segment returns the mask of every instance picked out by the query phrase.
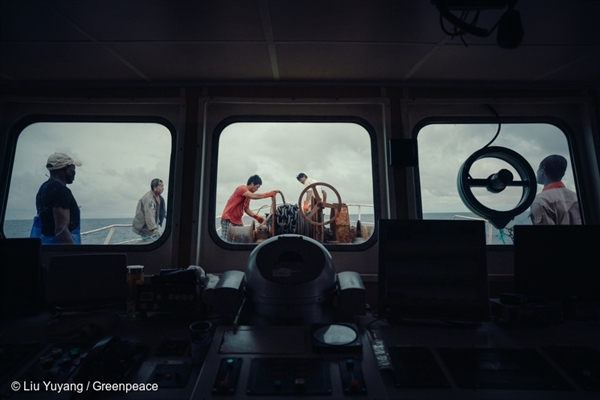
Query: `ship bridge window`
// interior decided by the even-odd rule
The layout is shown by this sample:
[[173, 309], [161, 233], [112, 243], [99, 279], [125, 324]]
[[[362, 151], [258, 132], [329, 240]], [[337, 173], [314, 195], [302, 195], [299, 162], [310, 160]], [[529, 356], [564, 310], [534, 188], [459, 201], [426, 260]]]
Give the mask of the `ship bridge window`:
[[[422, 219], [483, 219], [462, 202], [457, 183], [460, 168], [471, 155], [488, 144], [499, 127], [495, 124], [434, 124], [423, 126], [418, 133], [419, 173]], [[521, 155], [531, 167], [532, 171], [536, 174], [542, 160], [551, 155], [558, 155], [566, 160], [566, 171], [560, 181], [568, 189], [575, 192], [573, 204], [569, 205], [577, 216], [580, 212], [576, 193], [577, 191], [567, 138], [563, 131], [554, 125], [541, 123], [524, 123], [502, 124], [501, 131], [491, 145], [509, 149]], [[503, 213], [509, 213], [520, 205], [523, 193], [523, 186], [508, 186], [497, 194], [484, 187], [472, 187], [472, 193], [478, 203], [489, 209]], [[493, 223], [487, 222], [487, 244], [512, 244], [514, 225], [532, 225], [531, 207], [527, 207], [499, 230]], [[503, 160], [493, 157], [483, 157], [477, 159], [470, 167], [469, 175], [474, 179], [481, 178], [485, 179], [501, 170], [508, 170], [512, 175], [515, 182], [521, 181], [519, 171]], [[567, 218], [557, 223], [582, 223], [574, 218]], [[535, 187], [538, 196], [545, 187], [538, 183]], [[552, 223], [548, 221], [536, 221], [543, 223]]]
[[[57, 168], [67, 164], [63, 155], [48, 159], [55, 153], [62, 153], [77, 161], [81, 161], [82, 166], [75, 166], [75, 175], [72, 183], [66, 182], [78, 206], [80, 222], [79, 232], [82, 245], [125, 244], [138, 244], [145, 245], [154, 243], [169, 230], [169, 181], [172, 140], [171, 132], [165, 125], [155, 122], [35, 122], [25, 127], [18, 136], [2, 229], [6, 238], [30, 237], [34, 218], [37, 214], [36, 197], [41, 185], [50, 179], [51, 172], [47, 167], [47, 161], [54, 162]], [[134, 232], [132, 226], [139, 202], [151, 189], [151, 182], [157, 178], [162, 181], [164, 205], [163, 219], [157, 232], [147, 231], [152, 222], [147, 219], [138, 224], [138, 235]], [[72, 237], [76, 238], [76, 226], [70, 226]], [[55, 243], [52, 238], [44, 238], [43, 243]], [[69, 210], [69, 219], [75, 213]]]
[[[223, 246], [259, 243], [268, 237], [289, 233], [305, 235], [327, 245], [355, 245], [366, 242], [373, 234], [375, 215], [374, 207], [373, 162], [372, 137], [364, 126], [353, 122], [234, 122], [225, 126], [220, 132], [216, 141], [218, 160], [215, 180], [214, 227], [210, 235]], [[241, 205], [228, 207], [228, 200], [239, 190], [241, 194], [254, 187], [247, 185], [252, 175], [258, 175], [262, 183], [255, 193], [262, 194], [279, 191], [272, 196], [249, 200], [249, 213], [243, 213]]]

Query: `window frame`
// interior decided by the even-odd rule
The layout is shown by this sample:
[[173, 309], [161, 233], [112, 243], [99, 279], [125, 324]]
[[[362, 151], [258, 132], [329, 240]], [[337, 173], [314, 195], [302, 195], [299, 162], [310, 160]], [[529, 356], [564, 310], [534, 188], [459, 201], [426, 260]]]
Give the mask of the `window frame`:
[[[209, 234], [212, 240], [219, 246], [227, 250], [236, 251], [251, 251], [259, 244], [255, 243], [246, 244], [238, 243], [230, 243], [222, 240], [217, 232], [216, 219], [217, 213], [216, 204], [217, 180], [219, 160], [218, 160], [220, 136], [227, 127], [233, 124], [242, 123], [353, 123], [362, 127], [369, 136], [369, 140], [371, 147], [371, 174], [373, 185], [372, 189], [373, 201], [373, 213], [375, 222], [379, 220], [381, 213], [378, 200], [379, 194], [374, 183], [376, 179], [377, 148], [376, 141], [376, 133], [370, 123], [363, 118], [352, 116], [337, 117], [333, 116], [328, 117], [306, 116], [281, 116], [273, 115], [257, 116], [233, 115], [224, 119], [217, 125], [212, 133], [212, 138], [210, 182], [211, 195], [209, 199], [209, 208], [213, 213], [213, 218], [209, 220]], [[338, 244], [322, 243], [330, 251], [362, 251], [376, 244], [376, 234], [374, 230], [368, 241], [356, 244]]]
[[0, 145], [2, 153], [8, 155], [8, 159], [0, 168], [0, 187], [3, 192], [1, 200], [3, 205], [0, 209], [0, 231], [3, 238], [6, 209], [19, 137], [23, 130], [35, 123], [53, 122], [66, 123], [70, 122], [77, 123], [157, 123], [165, 127], [171, 136], [171, 151], [169, 159], [169, 176], [162, 180], [169, 186], [167, 202], [167, 219], [164, 232], [158, 240], [147, 245], [115, 244], [92, 244], [70, 245], [64, 244], [42, 245], [42, 252], [50, 257], [52, 253], [112, 252], [134, 253], [140, 255], [135, 257], [140, 264], [146, 263], [146, 254], [162, 258], [166, 257], [176, 264], [177, 254], [172, 251], [174, 239], [179, 234], [174, 227], [179, 219], [179, 211], [176, 205], [181, 202], [179, 191], [182, 183], [177, 183], [175, 177], [181, 169], [181, 159], [177, 145], [181, 141], [183, 133], [180, 127], [183, 122], [185, 101], [181, 99], [130, 99], [126, 100], [96, 99], [15, 98], [4, 98], [1, 107], [5, 118], [0, 123], [0, 130], [3, 139]]
[[[484, 104], [492, 105], [504, 123], [548, 123], [556, 126], [565, 133], [570, 147], [574, 178], [581, 203], [580, 207], [584, 224], [600, 224], [600, 194], [597, 190], [600, 185], [600, 171], [597, 167], [600, 156], [600, 152], [593, 112], [593, 98], [582, 96], [581, 97], [511, 98], [407, 98], [400, 100], [401, 106], [404, 110], [402, 121], [404, 138], [415, 138], [419, 126], [427, 122], [448, 123], [461, 123], [476, 122], [492, 124], [497, 123], [497, 119]], [[407, 190], [416, 194], [414, 198], [409, 199], [409, 218], [420, 218], [422, 214], [420, 206], [420, 189], [418, 185], [418, 167], [406, 169], [406, 177], [408, 183]]]
[[[215, 205], [210, 206], [210, 196], [216, 196], [214, 182], [215, 175], [211, 175], [216, 165], [213, 152], [213, 140], [217, 125], [230, 117], [265, 120], [284, 117], [289, 120], [314, 121], [350, 120], [350, 118], [363, 118], [373, 129], [375, 133], [372, 137], [376, 144], [377, 157], [372, 157], [374, 201], [373, 205], [379, 208], [378, 218], [390, 218], [391, 205], [394, 201], [393, 186], [390, 182], [390, 172], [387, 166], [387, 142], [391, 128], [388, 98], [337, 99], [269, 98], [199, 98], [199, 126], [200, 126], [196, 169], [199, 182], [196, 186], [195, 201], [198, 207], [193, 217], [198, 224], [192, 239], [196, 246], [192, 254], [192, 260], [198, 265], [204, 266], [217, 274], [230, 270], [244, 270], [249, 256], [255, 245], [237, 246], [232, 251], [218, 243], [213, 237], [216, 233], [212, 220], [222, 210], [214, 210]], [[377, 257], [376, 238], [369, 245], [356, 246], [357, 251], [349, 251], [347, 244], [341, 251], [336, 248], [328, 247], [337, 264], [348, 270], [368, 275], [376, 275], [378, 267], [371, 262]]]
[[[498, 119], [483, 105], [488, 104], [495, 109], [503, 123], [545, 123], [557, 126], [566, 135], [569, 145], [574, 179], [580, 201], [580, 208], [584, 224], [600, 224], [600, 193], [597, 189], [600, 185], [600, 170], [597, 166], [600, 159], [600, 149], [593, 115], [593, 99], [586, 97], [566, 97], [564, 98], [426, 98], [406, 98], [401, 100], [403, 134], [404, 138], [414, 138], [422, 125], [429, 123], [462, 123], [475, 122], [491, 124], [497, 123]], [[488, 255], [488, 271], [493, 280], [508, 281], [514, 272], [513, 261], [514, 245], [487, 245]], [[421, 198], [419, 180], [419, 166], [404, 171], [407, 183], [408, 217], [412, 219], [422, 218]]]
[[[536, 118], [530, 118], [506, 119], [502, 121], [502, 125], [514, 125], [518, 124], [525, 125], [530, 124], [549, 125], [555, 127], [564, 135], [569, 155], [569, 161], [573, 174], [573, 179], [576, 191], [581, 202], [579, 183], [577, 176], [576, 164], [573, 150], [572, 135], [568, 134], [566, 126], [559, 120], [552, 118], [544, 119]], [[466, 125], [491, 125], [498, 124], [498, 120], [493, 120], [483, 117], [457, 117], [440, 119], [435, 117], [430, 117], [422, 120], [414, 126], [413, 137], [418, 141], [418, 135], [426, 126], [435, 125], [451, 125], [455, 124]], [[421, 186], [420, 171], [418, 167], [415, 170], [415, 179], [418, 183], [417, 188], [417, 211], [419, 219], [423, 219], [423, 199], [421, 195]], [[488, 246], [506, 246], [510, 244], [488, 244]], [[537, 169], [538, 165], [530, 165], [535, 173]], [[580, 209], [583, 217], [583, 211], [580, 203]], [[493, 136], [492, 134], [489, 139], [491, 140]], [[500, 131], [500, 137], [503, 131]]]

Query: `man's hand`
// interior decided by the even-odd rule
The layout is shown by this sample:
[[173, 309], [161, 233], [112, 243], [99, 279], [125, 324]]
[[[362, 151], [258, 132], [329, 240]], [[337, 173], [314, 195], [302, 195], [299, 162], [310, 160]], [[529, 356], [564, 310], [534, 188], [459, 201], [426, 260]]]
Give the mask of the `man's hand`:
[[74, 238], [69, 230], [70, 218], [70, 210], [59, 207], [53, 207], [53, 215], [55, 226], [54, 234], [58, 240], [62, 243], [75, 244]]
[[276, 195], [279, 191], [277, 190], [272, 190], [274, 191], [267, 192], [264, 194], [265, 198], [271, 197], [275, 197]]
[[254, 218], [256, 220], [261, 224], [264, 222], [264, 218], [257, 214], [255, 214], [251, 217]]

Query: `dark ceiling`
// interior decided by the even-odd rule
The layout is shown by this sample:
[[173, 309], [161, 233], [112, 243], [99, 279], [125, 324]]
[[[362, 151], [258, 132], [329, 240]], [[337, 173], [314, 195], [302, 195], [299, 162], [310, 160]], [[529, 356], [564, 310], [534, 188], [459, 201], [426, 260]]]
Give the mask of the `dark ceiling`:
[[[522, 44], [517, 49], [503, 49], [496, 44], [496, 32], [486, 38], [469, 35], [451, 38], [442, 31], [439, 12], [430, 0], [382, 1], [275, 0], [163, 1], [142, 0], [10, 1], [1, 0], [0, 78], [4, 84], [56, 82], [117, 84], [121, 83], [164, 84], [206, 82], [332, 82], [458, 83], [462, 82], [599, 84], [600, 80], [600, 0], [519, 0], [514, 7], [521, 15], [524, 32]], [[481, 11], [477, 26], [491, 29], [505, 9]]]

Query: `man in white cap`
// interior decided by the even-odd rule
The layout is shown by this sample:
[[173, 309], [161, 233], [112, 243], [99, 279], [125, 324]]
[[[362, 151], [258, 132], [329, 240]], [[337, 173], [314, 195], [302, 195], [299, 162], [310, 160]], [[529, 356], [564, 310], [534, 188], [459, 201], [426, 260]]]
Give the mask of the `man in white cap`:
[[76, 166], [81, 166], [83, 162], [73, 159], [65, 153], [55, 153], [49, 156], [46, 166], [50, 173], [50, 178], [40, 186], [36, 199], [36, 206], [41, 227], [41, 236], [43, 244], [80, 244], [80, 218], [78, 205], [71, 191], [66, 185], [74, 182]]

